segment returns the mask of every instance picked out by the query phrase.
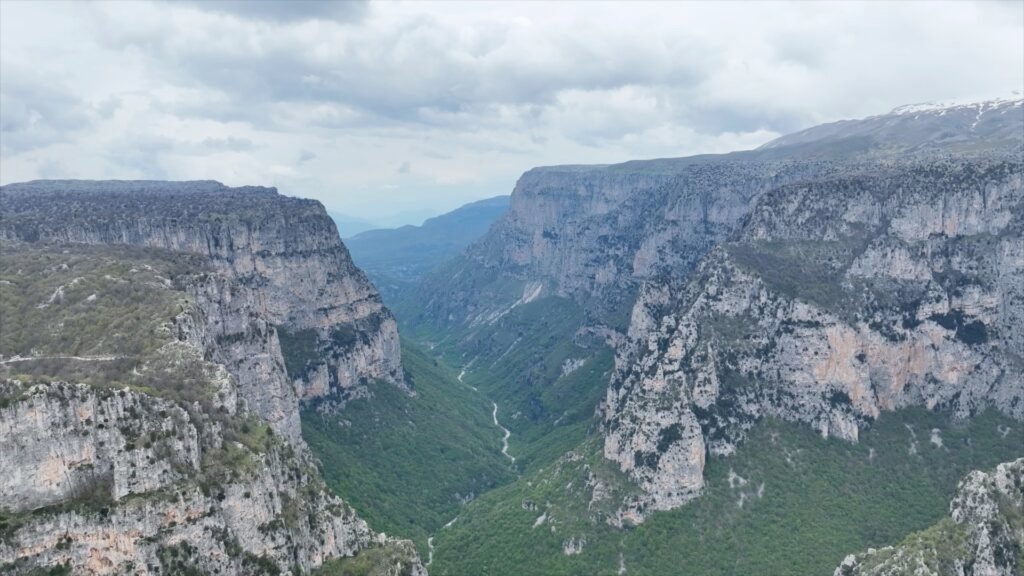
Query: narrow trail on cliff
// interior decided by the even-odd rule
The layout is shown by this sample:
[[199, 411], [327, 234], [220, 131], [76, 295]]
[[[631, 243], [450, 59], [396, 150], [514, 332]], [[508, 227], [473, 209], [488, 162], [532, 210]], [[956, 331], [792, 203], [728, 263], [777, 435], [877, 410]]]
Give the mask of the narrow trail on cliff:
[[0, 360], [0, 364], [5, 364], [30, 361], [61, 360], [70, 360], [90, 362], [94, 362], [101, 361], [101, 362], [112, 361], [127, 358], [126, 356], [116, 356], [112, 355], [98, 356], [84, 356], [62, 355], [56, 355], [52, 356], [24, 357], [17, 356], [4, 360]]

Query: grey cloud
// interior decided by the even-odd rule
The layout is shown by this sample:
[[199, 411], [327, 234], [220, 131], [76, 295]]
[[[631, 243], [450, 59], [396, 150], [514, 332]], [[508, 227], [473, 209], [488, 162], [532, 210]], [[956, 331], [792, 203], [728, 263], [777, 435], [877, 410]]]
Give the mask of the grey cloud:
[[60, 161], [49, 159], [51, 160], [45, 160], [38, 163], [38, 176], [43, 179], [61, 179], [69, 177], [69, 172], [65, 165]]
[[686, 113], [676, 117], [676, 122], [687, 126], [699, 133], [708, 134], [719, 134], [725, 132], [747, 132], [763, 130], [779, 133], [785, 133], [798, 130], [806, 126], [809, 120], [807, 112], [793, 109], [778, 109], [767, 106], [736, 106], [709, 104], [698, 104], [688, 109]]
[[772, 45], [775, 55], [782, 61], [788, 61], [809, 68], [819, 68], [827, 62], [829, 41], [826, 37], [827, 31], [823, 30], [820, 34], [808, 36], [785, 35], [775, 40]]
[[311, 161], [317, 157], [316, 153], [306, 150], [302, 150], [297, 160], [297, 164], [301, 165]]
[[125, 168], [147, 179], [168, 179], [168, 174], [161, 162], [161, 157], [175, 148], [175, 142], [171, 139], [163, 136], [151, 135], [130, 134], [122, 137], [108, 147], [104, 152], [105, 159], [112, 164]]
[[201, 152], [210, 151], [225, 151], [236, 152], [253, 150], [255, 147], [254, 143], [248, 139], [231, 137], [225, 138], [207, 138], [200, 142], [199, 146]]
[[45, 78], [21, 70], [9, 63], [3, 62], [3, 81], [0, 86], [0, 150], [4, 154], [14, 154], [73, 139], [77, 132], [93, 124], [89, 105], [54, 78]]
[[171, 156], [186, 157], [203, 157], [218, 153], [231, 152], [248, 152], [258, 148], [251, 140], [237, 137], [211, 137], [196, 141], [185, 141], [159, 135], [135, 132], [124, 134], [113, 142], [106, 150], [104, 156], [111, 163], [131, 170], [146, 178], [162, 179], [167, 177], [168, 173], [163, 161]]
[[109, 118], [120, 109], [123, 104], [122, 99], [117, 96], [111, 96], [98, 103], [95, 107], [98, 114], [105, 119]]
[[194, 0], [180, 3], [191, 5], [202, 10], [231, 15], [248, 19], [270, 22], [297, 22], [307, 20], [331, 20], [347, 22], [360, 20], [367, 14], [368, 2], [359, 0]]
[[[265, 29], [247, 27], [230, 36], [198, 27], [192, 34], [210, 32], [211, 41], [178, 41], [173, 29], [156, 38], [148, 34], [113, 35], [109, 41], [132, 46], [156, 60], [159, 68], [173, 70], [178, 82], [227, 94], [229, 101], [210, 107], [195, 107], [186, 111], [221, 119], [244, 119], [265, 127], [275, 118], [264, 111], [269, 102], [347, 107], [349, 113], [312, 119], [314, 124], [331, 129], [382, 121], [467, 128], [494, 114], [496, 106], [521, 107], [525, 118], [531, 106], [553, 104], [556, 95], [565, 90], [601, 90], [633, 85], [696, 85], [714, 69], [714, 54], [678, 45], [676, 54], [657, 44], [624, 42], [598, 48], [560, 35], [537, 38], [514, 38], [504, 29], [485, 30], [468, 39], [464, 33], [425, 15], [404, 20], [384, 30], [340, 30], [330, 36], [330, 48], [322, 48], [326, 38], [280, 37]], [[314, 46], [326, 52], [316, 56]]]
[[405, 161], [397, 168], [396, 172], [399, 174], [409, 174], [411, 170], [410, 161]]
[[427, 149], [422, 151], [421, 150], [421, 155], [431, 158], [435, 159], [444, 160], [449, 160], [454, 157], [450, 154], [431, 149]]

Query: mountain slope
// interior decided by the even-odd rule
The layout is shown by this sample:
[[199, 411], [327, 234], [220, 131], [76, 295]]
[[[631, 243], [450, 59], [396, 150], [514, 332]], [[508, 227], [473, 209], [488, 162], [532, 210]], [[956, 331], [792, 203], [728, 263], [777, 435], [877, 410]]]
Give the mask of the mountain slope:
[[869, 550], [866, 554], [848, 556], [835, 572], [835, 576], [853, 576], [857, 575], [896, 576], [915, 574], [942, 576], [949, 575], [979, 575], [1012, 576], [1020, 573], [1024, 563], [1024, 458], [998, 465], [992, 472], [974, 471], [959, 484], [956, 495], [951, 503], [949, 516], [927, 530], [911, 535], [898, 546]]
[[[998, 429], [1014, 437], [1001, 451], [971, 454], [957, 469], [958, 476], [982, 462], [1019, 457], [1021, 408], [1020, 319], [1024, 306], [1021, 296], [1021, 146], [1024, 139], [1024, 107], [1013, 104], [974, 107], [972, 122], [962, 123], [960, 112], [874, 117], [751, 152], [595, 166], [564, 166], [531, 170], [518, 181], [509, 212], [461, 256], [426, 277], [420, 289], [398, 307], [404, 330], [465, 371], [465, 378], [500, 405], [524, 478], [469, 505], [459, 521], [438, 535], [434, 571], [503, 573], [507, 570], [578, 573], [618, 572], [617, 549], [630, 572], [659, 573], [658, 562], [729, 574], [738, 542], [704, 560], [678, 551], [709, 547], [700, 535], [684, 528], [698, 509], [713, 518], [729, 506], [713, 495], [748, 442], [779, 421], [810, 440], [821, 435], [862, 446], [880, 424], [919, 405], [936, 411], [948, 426], [967, 426], [982, 414], [1000, 410]], [[597, 419], [582, 418], [564, 429], [545, 401], [568, 386], [557, 366], [593, 365], [608, 347], [617, 351], [610, 387], [595, 377], [574, 390], [572, 413], [584, 414], [592, 391], [607, 391]], [[929, 520], [897, 524], [895, 540], [934, 521], [956, 483], [954, 476], [924, 504], [893, 498], [884, 470], [859, 503], [874, 511], [876, 505], [906, 520], [925, 513]], [[804, 557], [809, 574], [832, 569], [839, 554], [877, 540], [856, 535], [857, 526], [879, 527], [853, 508], [838, 520], [824, 556], [793, 548], [772, 558], [778, 568]], [[553, 501], [560, 485], [559, 505], [584, 523], [550, 526], [540, 501]], [[812, 484], [847, 473], [837, 462], [825, 458], [806, 478]], [[758, 556], [772, 540], [752, 538], [747, 571], [758, 571]], [[940, 449], [926, 478], [940, 470], [948, 450]], [[657, 537], [663, 531], [697, 538], [687, 542]], [[645, 539], [613, 527], [639, 524]], [[938, 441], [924, 434], [911, 445]], [[786, 532], [766, 531], [781, 542]]]
[[322, 464], [325, 481], [340, 494], [344, 494], [361, 516], [378, 529], [415, 540], [424, 556], [428, 554], [426, 539], [459, 513], [463, 505], [489, 490], [515, 479], [507, 460], [501, 453], [501, 432], [491, 423], [491, 406], [482, 395], [456, 379], [456, 375], [408, 342], [403, 342], [403, 364], [417, 391], [416, 397], [410, 397], [393, 388], [383, 387], [376, 389], [374, 397], [353, 401], [340, 413], [318, 411], [310, 406], [302, 414], [304, 436]]
[[[402, 385], [397, 325], [372, 285], [351, 260], [332, 223], [318, 202], [280, 196], [275, 189], [254, 187], [231, 188], [209, 181], [173, 183], [144, 181], [39, 181], [3, 186], [1, 199], [6, 216], [0, 224], [0, 237], [10, 241], [148, 246], [207, 257], [214, 269], [248, 291], [249, 303], [239, 294], [225, 293], [225, 285], [215, 281], [195, 293], [196, 299], [220, 301], [235, 308], [253, 307], [268, 325], [260, 330], [275, 332], [286, 356], [287, 374], [256, 365], [259, 361], [240, 352], [228, 363], [235, 363], [254, 380], [248, 401], [280, 431], [295, 439], [300, 433], [295, 405], [300, 398], [331, 396], [338, 401], [362, 394], [368, 379], [379, 379]], [[239, 325], [218, 325], [221, 341], [241, 329]], [[267, 374], [283, 377], [278, 381], [255, 383]]]
[[981, 148], [1004, 146], [1020, 148], [1022, 136], [1019, 129], [1020, 117], [1024, 110], [1024, 100], [1000, 100], [963, 104], [921, 104], [901, 106], [886, 114], [859, 120], [848, 120], [818, 126], [778, 138], [760, 147], [759, 152], [789, 148], [803, 148], [850, 143], [884, 150], [909, 149], [917, 151], [937, 149], [958, 153], [969, 153]]
[[[636, 488], [603, 456], [597, 435], [562, 457], [469, 504], [454, 523], [437, 534], [431, 574], [541, 575], [546, 574], [611, 575], [621, 573], [651, 576], [680, 573], [713, 576], [768, 574], [783, 576], [830, 574], [850, 551], [883, 546], [942, 520], [959, 479], [975, 468], [987, 469], [1019, 456], [1024, 430], [1018, 422], [990, 411], [965, 422], [918, 408], [886, 413], [854, 444], [835, 438], [825, 440], [805, 426], [769, 419], [750, 431], [748, 439], [730, 456], [709, 455], [704, 496], [676, 510], [651, 514], [643, 524], [616, 527], [617, 512], [623, 500], [635, 495]], [[941, 447], [929, 438], [941, 438]]]

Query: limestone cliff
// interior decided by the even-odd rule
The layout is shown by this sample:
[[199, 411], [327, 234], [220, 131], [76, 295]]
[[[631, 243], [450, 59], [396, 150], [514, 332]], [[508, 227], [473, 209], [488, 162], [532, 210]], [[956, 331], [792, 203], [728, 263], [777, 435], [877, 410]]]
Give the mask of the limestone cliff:
[[667, 161], [643, 161], [611, 166], [565, 166], [533, 169], [522, 176], [515, 187], [509, 212], [457, 262], [427, 279], [419, 320], [439, 325], [470, 325], [493, 322], [512, 307], [546, 296], [569, 297], [586, 306], [595, 325], [610, 324], [623, 329], [626, 313], [642, 280], [666, 273], [684, 276], [710, 247], [720, 240], [746, 211], [751, 201], [760, 193], [808, 171], [807, 166], [786, 162], [760, 162], [743, 157], [715, 156]]
[[[214, 279], [186, 287], [200, 304], [196, 313], [204, 315], [201, 342], [207, 353], [249, 375], [239, 381], [254, 407], [283, 432], [294, 438], [298, 433], [296, 399], [325, 397], [342, 402], [352, 394], [362, 394], [369, 380], [385, 380], [404, 387], [396, 323], [365, 276], [352, 262], [331, 220], [318, 202], [281, 196], [272, 188], [245, 187], [232, 189], [215, 182], [39, 181], [4, 186], [1, 194], [5, 217], [0, 223], [0, 237], [12, 241], [88, 244], [120, 244], [161, 248], [205, 256], [226, 281]], [[284, 370], [278, 340], [284, 340], [293, 357]], [[256, 352], [240, 342], [250, 336], [259, 337], [261, 350]], [[233, 309], [222, 314], [221, 307]]]
[[1024, 192], [1021, 161], [972, 159], [932, 161], [916, 159], [781, 187], [762, 195], [730, 239], [712, 250], [686, 284], [652, 282], [645, 286], [634, 307], [628, 343], [619, 349], [617, 369], [605, 401], [606, 455], [637, 481], [648, 496], [630, 511], [639, 518], [648, 510], [672, 509], [700, 493], [705, 453], [729, 454], [750, 426], [765, 414], [806, 423], [822, 433], [856, 441], [859, 429], [884, 411], [912, 405], [947, 408], [962, 418], [989, 407], [1024, 419], [1024, 372], [1021, 323], [1024, 308]]
[[[307, 571], [336, 556], [350, 556], [373, 546], [393, 545], [385, 536], [373, 532], [351, 509], [324, 486], [311, 459], [253, 419], [244, 435], [227, 423], [161, 398], [135, 392], [57, 383], [6, 382], [3, 392], [10, 405], [0, 411], [0, 458], [7, 471], [0, 486], [0, 502], [6, 522], [0, 528], [0, 565], [6, 573], [28, 572], [34, 567], [66, 565], [76, 574], [178, 573], [190, 567], [208, 574], [271, 574], [300, 569]], [[395, 543], [406, 548], [411, 567], [419, 563], [410, 543]]]
[[305, 574], [329, 560], [384, 546], [398, 564], [381, 570], [424, 573], [413, 545], [376, 534], [322, 483], [315, 461], [302, 440], [297, 411], [303, 397], [342, 402], [378, 378], [403, 387], [394, 322], [369, 283], [352, 264], [319, 204], [281, 197], [270, 189], [228, 189], [216, 184], [42, 182], [1, 188], [3, 219], [0, 223], [0, 298], [5, 326], [0, 335], [0, 461], [7, 472], [0, 481], [0, 571], [18, 573], [64, 565], [77, 574], [154, 573]]
[[526, 172], [515, 185], [509, 210], [464, 256], [427, 278], [415, 300], [415, 323], [458, 329], [468, 325], [490, 322], [523, 301], [555, 295], [570, 297], [589, 309], [589, 323], [624, 330], [637, 290], [646, 280], [685, 279], [704, 255], [727, 236], [760, 195], [783, 184], [843, 173], [855, 165], [874, 166], [904, 156], [994, 155], [1020, 157], [1023, 138], [1020, 128], [1024, 111], [1021, 100], [984, 103], [952, 109], [938, 108], [898, 109], [889, 114], [821, 126], [777, 140], [756, 150], [725, 154], [627, 162], [611, 165], [541, 167]]
[[992, 472], [975, 471], [961, 481], [950, 507], [950, 516], [925, 531], [911, 535], [901, 544], [847, 556], [835, 571], [833, 576], [1013, 576], [1019, 574], [1024, 566], [1024, 458], [997, 466]]

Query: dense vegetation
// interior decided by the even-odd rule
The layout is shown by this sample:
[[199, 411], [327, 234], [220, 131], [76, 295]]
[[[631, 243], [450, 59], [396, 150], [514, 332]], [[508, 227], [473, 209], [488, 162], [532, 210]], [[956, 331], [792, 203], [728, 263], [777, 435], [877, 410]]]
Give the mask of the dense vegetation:
[[829, 574], [848, 552], [899, 541], [909, 533], [927, 527], [943, 517], [958, 480], [965, 472], [1020, 456], [1024, 433], [1019, 424], [990, 412], [967, 422], [954, 422], [945, 415], [916, 409], [883, 415], [856, 445], [835, 439], [825, 440], [806, 427], [774, 421], [761, 422], [734, 456], [710, 458], [706, 470], [706, 494], [679, 510], [655, 514], [638, 527], [617, 529], [607, 525], [605, 511], [592, 503], [594, 477], [602, 480], [602, 489], [625, 496], [615, 473], [599, 458], [597, 440], [583, 444], [576, 457], [564, 459], [472, 502], [454, 524], [437, 535], [433, 574], [615, 574], [623, 565], [629, 574], [691, 573], [705, 575], [746, 574]]
[[510, 449], [521, 469], [528, 469], [535, 463], [550, 462], [582, 441], [592, 421], [594, 409], [604, 394], [613, 364], [612, 352], [600, 338], [575, 335], [584, 320], [584, 310], [571, 300], [555, 297], [548, 297], [514, 307], [494, 322], [472, 327], [468, 334], [439, 334], [420, 327], [419, 336], [433, 343], [433, 351], [451, 364], [465, 368], [463, 381], [476, 388], [498, 404], [500, 422], [511, 430]]
[[515, 479], [508, 462], [501, 454], [500, 431], [491, 423], [491, 405], [481, 394], [458, 382], [454, 373], [444, 365], [429, 357], [408, 341], [402, 341], [403, 364], [416, 394], [410, 397], [395, 386], [383, 384], [371, 386], [373, 397], [353, 400], [341, 412], [319, 411], [311, 407], [302, 412], [304, 438], [323, 463], [323, 474], [329, 486], [345, 498], [374, 529], [414, 539], [425, 557], [427, 537], [458, 514], [463, 504], [488, 490]]
[[[711, 458], [705, 471], [708, 484], [705, 495], [679, 510], [655, 514], [642, 525], [618, 529], [608, 523], [635, 489], [603, 456], [593, 414], [608, 382], [612, 356], [605, 346], [574, 334], [585, 313], [568, 300], [546, 298], [516, 307], [493, 323], [474, 326], [469, 334], [433, 333], [421, 327], [417, 336], [431, 342], [434, 360], [406, 346], [422, 366], [406, 363], [424, 391], [419, 373], [428, 366], [451, 381], [455, 371], [444, 363], [464, 367], [463, 382], [499, 404], [501, 423], [512, 430], [510, 450], [523, 477], [483, 494], [462, 509], [448, 501], [445, 515], [429, 514], [415, 503], [423, 489], [418, 479], [446, 473], [455, 462], [402, 453], [377, 442], [359, 449], [372, 434], [356, 437], [368, 417], [347, 427], [322, 428], [323, 421], [306, 416], [306, 436], [322, 458], [324, 442], [313, 433], [322, 432], [349, 455], [344, 466], [325, 464], [332, 486], [351, 500], [376, 528], [420, 540], [430, 532], [436, 537], [431, 574], [612, 574], [624, 566], [630, 574], [658, 574], [683, 570], [696, 574], [828, 574], [848, 552], [898, 541], [942, 518], [957, 481], [965, 472], [1019, 456], [1024, 436], [1019, 424], [989, 412], [967, 422], [953, 422], [947, 415], [918, 410], [884, 414], [855, 445], [839, 440], [823, 440], [808, 427], [773, 421], [759, 423], [734, 457]], [[475, 406], [478, 434], [497, 435], [487, 421], [487, 400], [478, 396]], [[390, 422], [380, 396], [365, 406], [380, 406], [377, 423]], [[403, 514], [373, 512], [368, 502]], [[453, 400], [446, 394], [432, 400], [444, 404]], [[439, 528], [458, 514], [458, 519], [447, 528]], [[423, 442], [421, 434], [404, 442]], [[337, 470], [345, 470], [346, 480], [339, 480]], [[395, 398], [413, 405], [419, 400]], [[373, 482], [363, 478], [372, 469]]]
[[[417, 395], [409, 397], [393, 386], [372, 386], [373, 398], [354, 400], [336, 414], [310, 407], [302, 413], [304, 438], [322, 462], [324, 477], [375, 529], [414, 540], [426, 558], [426, 539], [459, 514], [466, 503], [484, 493], [515, 480], [517, 472], [548, 463], [583, 441], [593, 422], [594, 409], [605, 389], [612, 363], [611, 351], [601, 342], [574, 343], [573, 334], [582, 319], [582, 311], [569, 301], [551, 297], [517, 307], [493, 324], [482, 327], [476, 335], [472, 358], [459, 348], [455, 338], [433, 343], [431, 356], [410, 340], [402, 340], [403, 365]], [[517, 458], [515, 466], [501, 454], [501, 432], [492, 422], [492, 398], [499, 406], [498, 420], [512, 431], [509, 452]], [[466, 370], [451, 368], [449, 363], [464, 366]], [[563, 367], [574, 367], [563, 375]]]
[[[679, 510], [655, 514], [640, 526], [611, 527], [621, 502], [636, 490], [603, 456], [593, 414], [607, 383], [612, 358], [607, 348], [574, 334], [584, 312], [566, 300], [547, 298], [516, 307], [493, 323], [474, 327], [471, 336], [418, 331], [432, 345], [433, 359], [405, 340], [406, 367], [415, 378], [420, 397], [410, 399], [382, 386], [373, 401], [353, 403], [333, 422], [314, 412], [304, 414], [305, 436], [324, 461], [328, 482], [379, 529], [416, 539], [422, 551], [425, 535], [435, 535], [432, 574], [612, 574], [624, 566], [630, 574], [692, 573], [697, 574], [827, 574], [850, 552], [895, 542], [942, 519], [957, 481], [969, 470], [983, 468], [1020, 455], [1024, 432], [1019, 424], [989, 411], [967, 422], [919, 409], [883, 414], [855, 445], [836, 439], [824, 440], [808, 427], [770, 420], [758, 424], [735, 456], [708, 460], [706, 494]], [[510, 450], [521, 478], [496, 477], [491, 489], [463, 507], [451, 496], [459, 478], [452, 468], [467, 465], [466, 453], [431, 454], [424, 444], [454, 437], [451, 431], [430, 430], [416, 416], [426, 406], [436, 428], [454, 414], [469, 421], [460, 427], [462, 443], [490, 437], [490, 465], [508, 466], [495, 451], [498, 432], [489, 421], [489, 398], [499, 403], [501, 423], [512, 430]], [[448, 363], [465, 368], [461, 387]]]
[[5, 244], [0, 252], [0, 311], [4, 319], [4, 328], [0, 333], [0, 354], [7, 356], [83, 356], [96, 355], [143, 356], [170, 340], [166, 326], [174, 316], [182, 311], [186, 296], [174, 287], [173, 280], [183, 274], [202, 272], [205, 267], [199, 257], [159, 250], [128, 247], [70, 245], [66, 246]]

